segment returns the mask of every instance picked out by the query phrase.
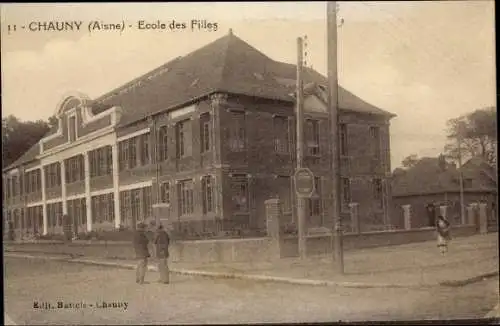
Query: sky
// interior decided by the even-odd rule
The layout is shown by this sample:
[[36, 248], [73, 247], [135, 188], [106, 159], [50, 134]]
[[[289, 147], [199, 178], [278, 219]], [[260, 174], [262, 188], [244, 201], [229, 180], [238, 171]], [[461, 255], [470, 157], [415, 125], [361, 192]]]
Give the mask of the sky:
[[[236, 2], [232, 3], [181, 3], [1, 4], [2, 117], [12, 114], [23, 120], [46, 119], [54, 113], [58, 104], [66, 94], [75, 91], [85, 93], [93, 99], [174, 58], [186, 54], [227, 34], [230, 27], [234, 34], [275, 60], [296, 63], [296, 37], [308, 36], [306, 64], [326, 75], [326, 2]], [[398, 167], [406, 156], [416, 153], [419, 157], [439, 155], [446, 142], [446, 121], [485, 106], [496, 105], [494, 1], [371, 2], [340, 2], [338, 15], [345, 21], [338, 29], [338, 68], [340, 85], [366, 101], [397, 115], [391, 122], [391, 168]], [[193, 19], [204, 20], [208, 23], [217, 23], [217, 29], [164, 31], [136, 29], [139, 22], [188, 22]], [[29, 23], [51, 21], [65, 22], [83, 21], [82, 30], [57, 32], [29, 31]], [[107, 23], [125, 23], [125, 31], [88, 31], [87, 25], [92, 21]]]

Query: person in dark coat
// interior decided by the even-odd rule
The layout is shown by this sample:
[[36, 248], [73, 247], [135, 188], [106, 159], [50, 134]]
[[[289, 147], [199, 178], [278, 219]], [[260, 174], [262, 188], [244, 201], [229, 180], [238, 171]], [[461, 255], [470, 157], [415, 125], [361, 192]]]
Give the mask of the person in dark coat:
[[450, 230], [450, 224], [448, 220], [442, 216], [438, 216], [438, 218], [436, 222], [436, 226], [437, 236], [438, 246], [440, 249], [442, 255], [446, 255], [445, 254], [448, 250], [448, 243], [451, 239]]
[[136, 283], [144, 284], [144, 281], [147, 267], [148, 259], [150, 256], [148, 248], [148, 240], [145, 231], [145, 226], [143, 223], [139, 223], [136, 231], [134, 234], [133, 242], [136, 255], [138, 262], [136, 270]]
[[168, 250], [170, 239], [167, 232], [166, 232], [160, 223], [156, 232], [154, 240], [155, 249], [156, 253], [156, 257], [158, 260], [158, 266], [160, 273], [160, 278], [159, 283], [169, 284], [169, 269], [168, 264], [169, 250]]

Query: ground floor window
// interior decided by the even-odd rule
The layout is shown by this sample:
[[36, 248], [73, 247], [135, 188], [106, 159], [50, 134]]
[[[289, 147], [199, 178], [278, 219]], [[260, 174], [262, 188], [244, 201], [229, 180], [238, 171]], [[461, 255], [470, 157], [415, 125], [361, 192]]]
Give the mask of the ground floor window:
[[206, 214], [214, 211], [213, 198], [213, 181], [211, 176], [206, 176], [202, 178], [202, 196], [203, 214]]
[[178, 182], [178, 197], [179, 215], [181, 216], [193, 214], [194, 210], [193, 182], [192, 180], [183, 180]]
[[120, 210], [121, 218], [123, 225], [128, 226], [135, 229], [136, 225], [138, 221], [142, 221], [152, 216], [152, 208], [151, 191], [151, 187], [146, 187], [144, 188], [135, 189], [120, 192]]
[[92, 223], [114, 222], [114, 193], [102, 194], [104, 195], [93, 196], [91, 200], [92, 210]]
[[51, 227], [62, 226], [62, 204], [63, 203], [59, 202], [57, 203], [53, 203], [47, 204], [47, 214], [48, 226]]
[[231, 190], [232, 200], [233, 212], [238, 213], [247, 213], [249, 210], [249, 198], [248, 179], [246, 175], [233, 175], [231, 182]]
[[68, 214], [71, 220], [73, 221], [77, 221], [77, 225], [84, 225], [88, 222], [86, 221], [87, 215], [86, 206], [86, 202], [85, 198], [81, 198], [79, 199], [71, 200], [67, 202], [68, 208]]

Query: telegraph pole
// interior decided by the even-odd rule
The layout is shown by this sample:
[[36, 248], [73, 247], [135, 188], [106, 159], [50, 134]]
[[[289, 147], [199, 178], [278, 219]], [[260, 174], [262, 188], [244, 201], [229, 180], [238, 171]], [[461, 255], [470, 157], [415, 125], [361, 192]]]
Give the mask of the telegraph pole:
[[[297, 40], [297, 54], [296, 99], [296, 121], [297, 141], [296, 146], [297, 166], [297, 170], [303, 168], [304, 148], [304, 131], [303, 96], [303, 78], [302, 74], [303, 66], [303, 41], [300, 36]], [[297, 197], [298, 243], [299, 255], [302, 259], [306, 257], [305, 218], [306, 213], [305, 210], [305, 198], [297, 193]]]
[[466, 219], [464, 201], [464, 188], [463, 181], [462, 160], [462, 153], [461, 149], [462, 137], [464, 131], [464, 127], [462, 123], [460, 123], [457, 137], [458, 147], [458, 156], [459, 174], [460, 196], [460, 205], [461, 211], [460, 209], [461, 217], [461, 224], [464, 225], [466, 224]]
[[330, 110], [331, 167], [331, 179], [332, 183], [331, 196], [331, 212], [334, 221], [333, 240], [333, 246], [334, 258], [338, 272], [344, 274], [343, 246], [341, 218], [340, 175], [339, 137], [338, 118], [338, 100], [337, 51], [337, 4], [334, 0], [327, 3], [327, 56], [329, 93], [328, 94], [328, 106]]

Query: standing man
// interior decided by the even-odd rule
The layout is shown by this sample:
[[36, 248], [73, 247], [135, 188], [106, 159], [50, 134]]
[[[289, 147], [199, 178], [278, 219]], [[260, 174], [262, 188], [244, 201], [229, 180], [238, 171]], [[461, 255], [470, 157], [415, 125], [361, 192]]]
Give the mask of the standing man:
[[134, 235], [133, 242], [136, 255], [138, 262], [136, 269], [136, 283], [140, 284], [144, 284], [144, 280], [147, 267], [148, 259], [150, 256], [148, 248], [148, 240], [145, 231], [145, 226], [142, 222], [137, 225], [137, 229]]
[[162, 223], [158, 227], [154, 240], [156, 254], [158, 261], [160, 276], [159, 283], [168, 284], [169, 282], [169, 272], [168, 261], [169, 253], [168, 249], [170, 240], [168, 234], [164, 229]]

